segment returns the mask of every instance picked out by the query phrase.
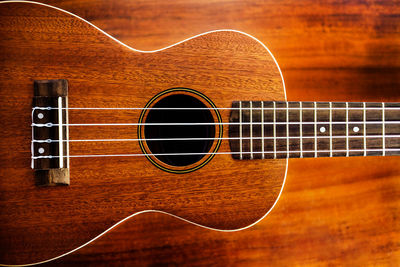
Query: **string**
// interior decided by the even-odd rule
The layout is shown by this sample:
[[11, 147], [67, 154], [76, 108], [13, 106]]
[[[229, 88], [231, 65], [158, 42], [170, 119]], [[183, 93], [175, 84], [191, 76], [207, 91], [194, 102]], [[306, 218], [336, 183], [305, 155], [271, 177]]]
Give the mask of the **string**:
[[[278, 154], [296, 153], [300, 153], [300, 151], [259, 151], [247, 152], [244, 151], [240, 152], [206, 152], [190, 153], [192, 152], [186, 153], [162, 153], [148, 154], [144, 153], [132, 154], [116, 154], [100, 155], [102, 154], [96, 155], [78, 155], [56, 156], [49, 155], [47, 156], [32, 156], [32, 159], [36, 160], [37, 159], [49, 159], [62, 157], [67, 158], [73, 158], [96, 157], [128, 157], [151, 156], [184, 156], [207, 155], [234, 155], [242, 153], [243, 154], [248, 154], [252, 153], [255, 154], [259, 154], [263, 153], [267, 154], [280, 153]], [[391, 149], [388, 148], [384, 150], [387, 152], [400, 152], [400, 148], [396, 149], [397, 148]], [[367, 149], [366, 152], [383, 152], [383, 149]], [[352, 149], [348, 152], [364, 152], [364, 149]], [[318, 150], [317, 153], [329, 153], [331, 150]], [[346, 152], [349, 150], [335, 150], [332, 152], [337, 153]], [[314, 153], [314, 150], [311, 151], [307, 150], [302, 153]]]
[[[120, 142], [139, 141], [191, 141], [224, 140], [240, 140], [240, 137], [203, 138], [151, 138], [147, 139], [143, 138], [139, 139], [90, 139], [62, 140], [62, 142], [111, 142], [116, 141]], [[264, 140], [283, 139], [287, 139], [286, 135], [285, 137], [242, 137], [241, 140]], [[386, 136], [378, 135], [370, 135], [365, 137], [368, 138], [400, 138], [400, 135], [384, 135]], [[42, 140], [32, 140], [32, 142], [37, 143], [50, 143], [59, 142], [59, 140], [49, 139]], [[305, 136], [301, 137], [295, 136], [289, 136], [288, 139], [314, 139], [314, 136]], [[365, 138], [361, 135], [355, 135], [353, 136], [332, 136], [332, 138]], [[330, 136], [316, 136], [319, 138], [326, 139], [330, 138]]]
[[[68, 110], [240, 110], [240, 108], [231, 107], [227, 108], [209, 107], [198, 107], [192, 108], [188, 107], [180, 108], [172, 108], [164, 107], [166, 108], [158, 107], [160, 108], [155, 107], [141, 108], [143, 107], [123, 108], [117, 108], [111, 107], [113, 108], [101, 107], [87, 107], [83, 108], [75, 107], [77, 108], [71, 107], [64, 107], [59, 109]], [[288, 107], [290, 108], [282, 107], [275, 107], [277, 108], [269, 107], [263, 107], [265, 108], [257, 107], [242, 107], [241, 110], [275, 110], [273, 109], [280, 110], [300, 110], [300, 108], [301, 107]], [[348, 110], [377, 110], [381, 111], [383, 107], [349, 107]], [[57, 110], [60, 108], [54, 107], [32, 107], [33, 110]], [[400, 110], [400, 107], [385, 107], [385, 110]], [[313, 107], [304, 107], [304, 105], [301, 109], [304, 110], [310, 110], [314, 111], [316, 109]], [[346, 110], [346, 107], [333, 107], [333, 111], [338, 110]], [[329, 107], [318, 107], [317, 110], [329, 110]], [[323, 102], [326, 103], [332, 103], [330, 102]], [[295, 101], [291, 103], [296, 103]], [[312, 103], [311, 101], [307, 103]]]
[[[67, 126], [147, 126], [145, 125], [152, 126], [190, 126], [213, 125], [251, 125], [249, 124], [256, 125], [299, 125], [301, 122], [203, 122], [199, 123], [77, 123], [73, 124], [41, 123], [32, 123], [31, 126], [34, 127], [48, 127]], [[382, 121], [348, 121], [350, 122], [340, 121], [328, 122], [324, 121], [320, 122], [302, 122], [301, 125], [314, 125], [315, 123], [320, 124], [378, 124], [382, 124]], [[400, 121], [385, 121], [385, 124], [399, 124]]]

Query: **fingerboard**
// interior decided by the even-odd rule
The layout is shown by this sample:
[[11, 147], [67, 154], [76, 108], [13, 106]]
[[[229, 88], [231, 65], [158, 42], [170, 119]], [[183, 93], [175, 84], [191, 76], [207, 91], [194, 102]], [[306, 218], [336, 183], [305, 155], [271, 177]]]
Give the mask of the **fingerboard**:
[[340, 102], [292, 102], [238, 101], [233, 103], [230, 116], [229, 135], [230, 146], [233, 158], [238, 159], [254, 159], [324, 157], [373, 156], [400, 155], [400, 103]]

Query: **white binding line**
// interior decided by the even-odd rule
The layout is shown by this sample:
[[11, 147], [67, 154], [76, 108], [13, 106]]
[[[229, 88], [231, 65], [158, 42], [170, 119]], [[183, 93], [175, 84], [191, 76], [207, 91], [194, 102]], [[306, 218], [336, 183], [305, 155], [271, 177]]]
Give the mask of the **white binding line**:
[[[77, 18], [82, 21], [90, 25], [105, 35], [121, 45], [133, 51], [144, 53], [155, 53], [175, 46], [190, 40], [210, 33], [227, 31], [240, 33], [249, 37], [256, 41], [263, 46], [272, 58], [277, 67], [282, 80], [285, 102], [287, 99], [286, 90], [283, 75], [277, 61], [269, 49], [259, 40], [255, 37], [242, 31], [230, 29], [224, 29], [208, 31], [191, 37], [184, 40], [160, 49], [152, 50], [148, 51], [135, 49], [125, 44], [99, 28], [90, 22], [70, 12], [57, 7], [42, 3], [31, 1], [2, 1], [0, 4], [9, 3], [23, 3], [40, 5], [54, 9], [65, 13]], [[250, 228], [265, 218], [273, 209], [279, 200], [283, 191], [287, 177], [288, 165], [288, 159], [287, 157], [284, 179], [278, 196], [271, 208], [258, 220], [251, 224], [242, 228], [230, 230], [226, 230], [208, 227], [196, 223], [170, 213], [158, 210], [146, 210], [135, 213], [123, 219], [109, 228], [99, 235], [80, 246], [68, 252], [53, 258], [43, 261], [34, 263], [18, 265], [0, 264], [0, 266], [28, 266], [46, 263], [60, 258], [70, 254], [84, 247], [102, 236], [118, 225], [131, 218], [142, 213], [155, 212], [169, 215], [181, 220], [206, 229], [222, 232], [234, 232]]]

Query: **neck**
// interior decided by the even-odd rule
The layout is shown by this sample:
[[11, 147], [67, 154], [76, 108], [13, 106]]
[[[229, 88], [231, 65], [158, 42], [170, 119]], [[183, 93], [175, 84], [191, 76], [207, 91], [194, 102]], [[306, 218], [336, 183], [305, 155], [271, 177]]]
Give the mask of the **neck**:
[[234, 137], [230, 142], [231, 150], [238, 153], [232, 156], [237, 159], [291, 158], [316, 157], [381, 156], [400, 154], [400, 103], [361, 103], [339, 102], [272, 102], [250, 101], [233, 102], [230, 119], [229, 136]]

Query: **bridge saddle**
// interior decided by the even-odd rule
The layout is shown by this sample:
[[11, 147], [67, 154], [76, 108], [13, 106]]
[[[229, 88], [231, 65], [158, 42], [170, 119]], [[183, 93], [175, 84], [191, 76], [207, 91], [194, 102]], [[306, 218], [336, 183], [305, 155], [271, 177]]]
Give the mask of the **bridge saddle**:
[[32, 120], [32, 168], [35, 173], [35, 183], [39, 186], [70, 185], [69, 168], [68, 115], [68, 81], [64, 79], [58, 80], [38, 80], [34, 81], [34, 90]]

